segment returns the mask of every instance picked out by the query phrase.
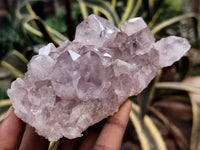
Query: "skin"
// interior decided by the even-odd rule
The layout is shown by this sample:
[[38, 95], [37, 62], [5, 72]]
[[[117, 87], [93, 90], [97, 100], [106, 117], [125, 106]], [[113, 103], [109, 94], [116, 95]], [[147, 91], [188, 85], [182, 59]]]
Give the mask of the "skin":
[[[96, 150], [119, 150], [121, 146], [122, 139], [129, 119], [129, 115], [131, 110], [131, 103], [129, 99], [123, 103], [118, 112], [113, 115], [114, 116], [109, 117], [104, 121], [89, 128], [83, 133], [84, 135], [83, 137], [70, 140], [65, 138], [60, 139], [58, 150], [91, 150], [89, 149]], [[33, 127], [27, 125], [18, 118], [16, 116], [14, 113], [14, 109], [11, 107], [8, 111], [5, 118], [0, 124], [0, 150], [47, 150], [49, 145], [49, 141], [43, 137], [39, 136], [35, 131]]]

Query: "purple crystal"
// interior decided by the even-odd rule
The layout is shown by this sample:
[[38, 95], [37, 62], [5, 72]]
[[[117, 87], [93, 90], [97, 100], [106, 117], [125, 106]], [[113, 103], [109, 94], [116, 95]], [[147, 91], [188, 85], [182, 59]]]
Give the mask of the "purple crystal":
[[73, 41], [79, 42], [85, 45], [93, 45], [98, 48], [103, 46], [111, 40], [119, 30], [119, 29], [105, 19], [95, 15], [90, 15], [89, 17], [79, 24], [76, 30], [75, 40]]
[[57, 140], [63, 136], [70, 139], [82, 136], [82, 132], [92, 125], [109, 116], [114, 114], [122, 103], [130, 96], [139, 94], [149, 83], [155, 76], [157, 71], [161, 68], [170, 65], [179, 59], [189, 50], [190, 46], [187, 40], [183, 38], [172, 36], [162, 39], [155, 43], [155, 39], [150, 30], [141, 18], [135, 18], [125, 22], [122, 26], [122, 32], [108, 21], [92, 14], [77, 27], [75, 41], [64, 41], [57, 49], [53, 44], [49, 44], [41, 49], [38, 54], [32, 58], [28, 65], [28, 70], [24, 79], [19, 78], [13, 82], [8, 92], [17, 116], [35, 128], [37, 133], [51, 140]]

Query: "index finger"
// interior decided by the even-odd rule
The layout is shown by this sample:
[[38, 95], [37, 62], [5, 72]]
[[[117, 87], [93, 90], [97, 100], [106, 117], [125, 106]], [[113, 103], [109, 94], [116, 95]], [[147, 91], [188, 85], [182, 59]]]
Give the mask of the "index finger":
[[112, 116], [108, 118], [94, 146], [94, 150], [107, 149], [111, 150], [111, 149], [115, 150], [120, 149], [123, 136], [129, 119], [129, 115], [131, 110], [131, 102], [130, 100], [126, 100], [117, 113]]
[[17, 150], [18, 150], [20, 144], [24, 131], [25, 127], [25, 123], [23, 123], [19, 118], [18, 119], [14, 113], [14, 110], [12, 106], [8, 111], [6, 115], [6, 116], [3, 121], [0, 125], [0, 149]]

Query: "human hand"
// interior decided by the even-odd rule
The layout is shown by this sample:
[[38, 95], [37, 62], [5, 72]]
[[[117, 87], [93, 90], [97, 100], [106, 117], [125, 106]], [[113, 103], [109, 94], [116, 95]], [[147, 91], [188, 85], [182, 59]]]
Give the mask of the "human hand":
[[[83, 137], [78, 138], [70, 140], [65, 138], [60, 139], [58, 150], [115, 150], [120, 150], [121, 144], [127, 123], [129, 119], [129, 114], [131, 110], [131, 103], [129, 99], [120, 107], [119, 111], [112, 116], [107, 118], [107, 119], [102, 129], [99, 124], [93, 126], [88, 128], [84, 133]], [[27, 125], [15, 116], [12, 106], [8, 111], [4, 119], [0, 124], [0, 150], [47, 150], [49, 146], [49, 141], [43, 137], [38, 135], [35, 131], [33, 127]]]

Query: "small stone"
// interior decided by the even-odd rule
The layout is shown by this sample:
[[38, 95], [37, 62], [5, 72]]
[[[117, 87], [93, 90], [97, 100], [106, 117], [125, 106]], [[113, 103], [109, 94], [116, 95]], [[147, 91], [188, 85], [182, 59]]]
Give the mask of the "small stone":
[[190, 46], [187, 40], [183, 38], [172, 36], [162, 39], [155, 43], [155, 38], [145, 23], [142, 18], [134, 18], [122, 24], [122, 31], [121, 31], [105, 19], [91, 14], [87, 19], [82, 22], [77, 28], [74, 41], [66, 41], [62, 43], [57, 48], [51, 43], [39, 50], [39, 54], [32, 58], [28, 65], [28, 70], [24, 78], [18, 78], [12, 84], [8, 92], [17, 116], [35, 128], [37, 133], [52, 141], [58, 140], [64, 136], [69, 139], [80, 137], [88, 127], [117, 112], [121, 104], [130, 96], [139, 94], [150, 82], [155, 76], [157, 71], [162, 68], [170, 65], [179, 59], [189, 50]]

